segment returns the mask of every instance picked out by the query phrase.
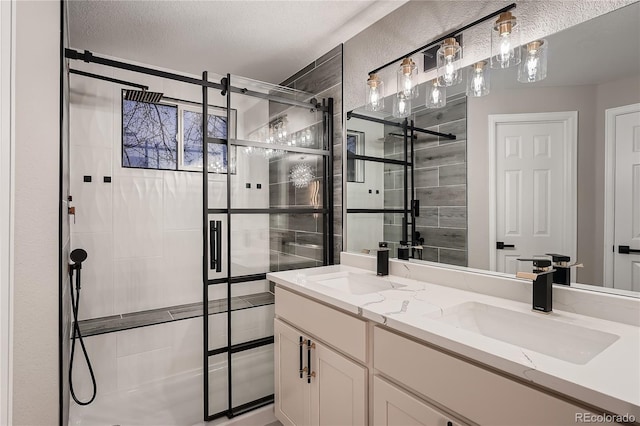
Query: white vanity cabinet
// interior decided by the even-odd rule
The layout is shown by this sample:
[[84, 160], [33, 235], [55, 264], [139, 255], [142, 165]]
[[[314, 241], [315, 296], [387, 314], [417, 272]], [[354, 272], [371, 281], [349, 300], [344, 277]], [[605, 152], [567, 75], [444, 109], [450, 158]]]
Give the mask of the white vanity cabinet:
[[[276, 316], [274, 329], [275, 341], [275, 415], [285, 425], [309, 426], [332, 425], [367, 425], [367, 389], [368, 371], [366, 367], [329, 347], [328, 343], [347, 354], [355, 353], [364, 356], [366, 352], [366, 323], [358, 319], [282, 289], [276, 288]], [[344, 347], [334, 346], [336, 341], [344, 343]], [[303, 331], [289, 324], [299, 326]]]
[[399, 332], [393, 329], [348, 313], [314, 299], [277, 286], [275, 309], [275, 416], [285, 425], [310, 426], [351, 425], [400, 426], [528, 425], [543, 426], [576, 424], [577, 415], [589, 413], [602, 414], [595, 409], [569, 398], [529, 384], [491, 367], [460, 356]]
[[464, 424], [459, 422], [449, 415], [430, 405], [424, 401], [413, 396], [383, 379], [374, 375], [373, 382], [373, 426], [461, 426]]
[[409, 339], [386, 329], [376, 326], [374, 330], [374, 367], [376, 372], [383, 374], [411, 391], [424, 396], [431, 401], [435, 401], [449, 412], [454, 413], [472, 423], [478, 424], [514, 426], [519, 425], [541, 426], [545, 425], [568, 425], [576, 423], [576, 414], [590, 412], [583, 407], [524, 384], [421, 343]]

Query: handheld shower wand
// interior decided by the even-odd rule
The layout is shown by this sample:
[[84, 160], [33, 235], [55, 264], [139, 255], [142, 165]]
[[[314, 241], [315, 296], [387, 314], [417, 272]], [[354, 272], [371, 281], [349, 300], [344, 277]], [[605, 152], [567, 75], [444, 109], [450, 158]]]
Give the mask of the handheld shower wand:
[[[72, 339], [69, 370], [69, 377], [68, 377], [71, 396], [76, 403], [83, 406], [91, 404], [95, 399], [97, 392], [97, 387], [94, 373], [81, 333], [78, 323], [78, 311], [80, 302], [81, 274], [82, 264], [87, 258], [87, 252], [82, 249], [74, 249], [70, 254], [70, 258], [73, 263], [69, 265], [70, 289], [73, 316]], [[76, 336], [79, 341], [84, 355], [92, 381], [92, 397], [86, 402], [81, 401], [76, 397], [73, 385], [72, 375], [76, 340]], [[74, 271], [77, 271], [75, 286], [75, 296], [73, 285]]]

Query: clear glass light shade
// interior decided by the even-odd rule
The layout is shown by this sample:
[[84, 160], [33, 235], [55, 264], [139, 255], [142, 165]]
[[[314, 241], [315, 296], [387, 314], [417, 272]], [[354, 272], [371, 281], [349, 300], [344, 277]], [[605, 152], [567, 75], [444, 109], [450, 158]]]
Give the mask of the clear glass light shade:
[[402, 118], [409, 117], [411, 113], [411, 109], [412, 107], [411, 102], [411, 98], [406, 96], [401, 92], [394, 97], [393, 113], [393, 117], [398, 118]]
[[437, 78], [428, 83], [427, 86], [426, 107], [432, 109], [444, 107], [446, 104], [446, 87], [440, 86]]
[[418, 95], [418, 87], [415, 81], [415, 77], [417, 74], [417, 65], [409, 58], [404, 58], [397, 72], [397, 93], [402, 93], [406, 98], [415, 99]]
[[522, 59], [518, 69], [518, 81], [525, 83], [535, 82], [543, 80], [547, 75], [547, 56], [548, 42], [545, 40], [537, 40], [526, 44], [526, 45], [521, 48], [522, 52]]
[[491, 68], [508, 68], [519, 64], [521, 59], [519, 51], [520, 47], [520, 38], [519, 27], [514, 16], [509, 12], [503, 12], [499, 17], [492, 29], [491, 44]]
[[485, 61], [480, 61], [467, 68], [467, 85], [466, 94], [470, 97], [481, 97], [489, 94], [490, 88], [490, 74], [487, 62]]
[[367, 83], [366, 99], [365, 108], [368, 111], [380, 111], [384, 109], [384, 84], [382, 80], [375, 74], [370, 74]]
[[462, 48], [454, 38], [449, 38], [444, 41], [442, 46], [437, 50], [437, 71], [439, 83], [442, 86], [448, 87], [460, 83], [462, 80], [462, 73], [459, 67], [459, 61], [462, 56]]

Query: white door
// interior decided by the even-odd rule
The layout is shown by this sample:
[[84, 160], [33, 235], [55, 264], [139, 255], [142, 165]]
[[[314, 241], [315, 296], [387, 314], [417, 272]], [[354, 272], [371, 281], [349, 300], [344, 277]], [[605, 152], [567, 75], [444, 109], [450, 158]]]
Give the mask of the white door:
[[297, 330], [285, 324], [276, 318], [274, 324], [274, 340], [275, 346], [274, 350], [275, 370], [275, 415], [284, 426], [303, 426], [309, 424], [310, 386], [307, 382], [306, 373], [302, 374], [300, 370], [306, 365], [306, 349], [300, 345], [300, 339], [306, 340], [304, 336]]
[[462, 424], [454, 420], [448, 415], [430, 406], [424, 402], [408, 394], [376, 376], [373, 385], [374, 389], [373, 426], [458, 426]]
[[[529, 258], [552, 253], [568, 255], [575, 261], [576, 253], [575, 231], [576, 227], [576, 202], [575, 153], [577, 129], [577, 112], [561, 112], [557, 113], [542, 113], [499, 115], [490, 115], [490, 142], [493, 164], [490, 169], [494, 174], [494, 181], [491, 204], [496, 215], [491, 219], [495, 227], [495, 240], [491, 241], [491, 269], [512, 274], [532, 266], [518, 263], [517, 258]], [[499, 248], [501, 242], [506, 248]]]
[[316, 376], [312, 378], [311, 395], [311, 426], [326, 426], [330, 425], [349, 426], [365, 426], [367, 417], [367, 369], [361, 366], [314, 340], [315, 344], [310, 369]]
[[613, 168], [614, 192], [614, 217], [613, 268], [613, 283], [607, 283], [614, 288], [627, 290], [640, 291], [640, 103], [624, 107], [607, 110], [607, 131], [609, 138], [608, 143], [613, 142], [615, 163]]

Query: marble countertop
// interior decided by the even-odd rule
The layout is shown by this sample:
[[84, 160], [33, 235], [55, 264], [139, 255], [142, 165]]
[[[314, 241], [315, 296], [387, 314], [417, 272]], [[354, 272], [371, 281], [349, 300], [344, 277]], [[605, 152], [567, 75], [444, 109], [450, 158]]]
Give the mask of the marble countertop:
[[[268, 279], [282, 286], [364, 318], [391, 328], [494, 368], [616, 414], [634, 415], [637, 422], [640, 418], [640, 328], [634, 326], [555, 309], [548, 315], [532, 312], [530, 304], [396, 276], [375, 277], [375, 272], [344, 265], [322, 267], [266, 274]], [[620, 336], [617, 340], [590, 360], [582, 364], [566, 361], [436, 320], [448, 309], [466, 302], [474, 302], [494, 306], [528, 315], [535, 319], [541, 316], [559, 323], [570, 324]], [[350, 294], [318, 283], [313, 276], [348, 272], [389, 282], [389, 289], [367, 294]]]

